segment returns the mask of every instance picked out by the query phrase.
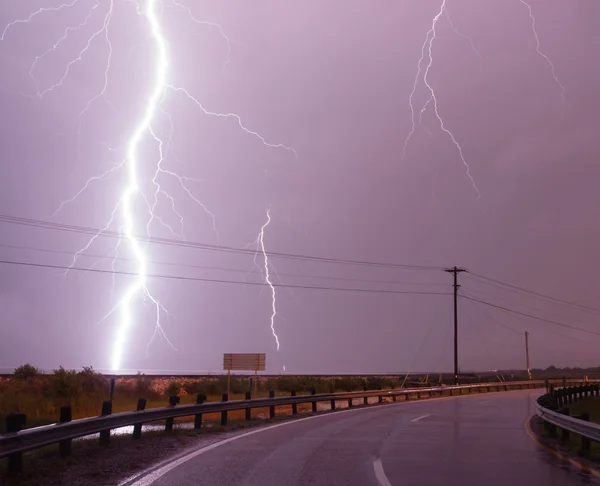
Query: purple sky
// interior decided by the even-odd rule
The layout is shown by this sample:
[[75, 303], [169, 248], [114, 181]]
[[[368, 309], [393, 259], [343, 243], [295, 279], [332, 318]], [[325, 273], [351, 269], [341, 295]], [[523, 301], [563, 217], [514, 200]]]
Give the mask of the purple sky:
[[[162, 188], [174, 197], [187, 241], [243, 247], [254, 242], [270, 208], [272, 219], [263, 236], [267, 250], [335, 258], [437, 266], [458, 265], [482, 275], [589, 306], [600, 307], [597, 250], [600, 246], [599, 202], [600, 68], [594, 57], [600, 48], [600, 32], [591, 26], [600, 13], [598, 1], [530, 0], [541, 50], [555, 64], [555, 73], [565, 90], [564, 102], [547, 60], [538, 53], [527, 6], [518, 0], [446, 0], [446, 7], [458, 36], [443, 15], [437, 24], [428, 82], [435, 89], [440, 116], [459, 142], [481, 196], [479, 200], [450, 137], [439, 128], [431, 103], [419, 127], [418, 114], [429, 95], [421, 77], [413, 101], [418, 125], [403, 159], [403, 145], [412, 128], [409, 100], [424, 39], [442, 0], [284, 2], [265, 0], [232, 2], [181, 0], [202, 24], [194, 23], [186, 11], [165, 0], [160, 21], [169, 44], [169, 84], [188, 90], [210, 112], [239, 114], [244, 125], [272, 144], [293, 147], [298, 153], [264, 146], [259, 138], [241, 130], [235, 118], [208, 116], [180, 92], [168, 90], [152, 127], [165, 144], [163, 168], [183, 176], [190, 191], [216, 218], [218, 239], [209, 216], [168, 173], [158, 175]], [[127, 172], [123, 168], [96, 182], [53, 217], [62, 202], [74, 196], [87, 181], [125, 160], [128, 141], [154, 83], [156, 52], [145, 17], [137, 14], [134, 1], [115, 0], [107, 35], [101, 31], [61, 85], [39, 98], [34, 95], [56, 84], [105, 19], [111, 0], [78, 0], [72, 7], [45, 12], [6, 30], [0, 45], [1, 147], [0, 214], [95, 228], [105, 226], [126, 184]], [[126, 339], [122, 368], [153, 370], [219, 370], [224, 352], [266, 352], [269, 371], [308, 372], [365, 372], [452, 369], [452, 301], [450, 296], [358, 293], [278, 288], [275, 326], [282, 344], [278, 353], [270, 328], [270, 290], [262, 287], [150, 278], [147, 287], [171, 314], [163, 317], [163, 329], [176, 350], [159, 336], [147, 347], [156, 326], [152, 302], [139, 296], [132, 303], [133, 325]], [[119, 301], [132, 279], [108, 274], [70, 272], [64, 280], [60, 270], [4, 265], [0, 267], [0, 368], [31, 362], [43, 368], [92, 366], [109, 369], [119, 322], [118, 312], [101, 320]], [[460, 301], [460, 360], [463, 370], [524, 366], [523, 331], [530, 331], [532, 366], [595, 366], [600, 337]], [[295, 285], [451, 293], [451, 276], [441, 271], [417, 271], [317, 263], [272, 257], [273, 281]], [[153, 244], [146, 248], [150, 274], [239, 281], [265, 282], [253, 269], [252, 256]], [[0, 223], [0, 259], [64, 266], [88, 243], [88, 235]], [[597, 315], [504, 291], [462, 274], [463, 292], [485, 301], [574, 326], [597, 330]], [[140, 189], [152, 203], [158, 146], [147, 132], [139, 149]], [[43, 7], [58, 7], [62, 0], [5, 0], [0, 8], [0, 28]], [[180, 233], [179, 220], [161, 195], [155, 213]], [[140, 196], [134, 207], [136, 231], [144, 233], [149, 211]], [[91, 255], [110, 255], [117, 240], [102, 237], [87, 250]], [[76, 266], [111, 270], [111, 261], [82, 256]], [[176, 238], [155, 219], [150, 231], [153, 237]], [[105, 93], [87, 106], [104, 88], [109, 36], [112, 52]], [[134, 261], [116, 260], [116, 271], [136, 271]], [[120, 257], [133, 258], [127, 242], [121, 243]], [[68, 36], [54, 51], [42, 57], [67, 31]], [[170, 119], [175, 130], [169, 146]]]

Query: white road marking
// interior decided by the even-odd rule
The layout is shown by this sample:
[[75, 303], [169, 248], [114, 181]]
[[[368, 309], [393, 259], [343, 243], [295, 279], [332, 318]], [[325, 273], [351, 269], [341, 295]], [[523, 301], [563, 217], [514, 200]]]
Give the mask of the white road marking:
[[430, 414], [427, 414], [423, 415], [411, 420], [411, 422], [417, 422], [421, 420], [430, 416]]
[[381, 459], [378, 459], [374, 461], [373, 465], [376, 478], [380, 485], [381, 486], [392, 486], [385, 473], [383, 467]]
[[487, 400], [485, 401], [479, 402], [480, 405], [484, 405], [485, 404], [491, 403], [491, 400]]
[[[169, 460], [163, 465], [142, 472], [121, 482], [120, 485], [135, 486], [148, 486], [150, 485], [175, 468], [211, 450], [239, 439], [277, 428], [305, 421], [316, 419], [323, 417], [331, 417], [346, 413], [358, 412], [366, 410], [379, 410], [383, 408], [405, 405], [418, 404], [423, 404], [423, 400], [413, 400], [415, 401], [395, 402], [386, 404], [375, 407], [353, 408], [320, 415], [315, 415], [261, 428], [232, 437], [201, 448], [174, 460]], [[438, 401], [454, 400], [459, 398], [464, 399], [471, 397], [475, 397], [478, 395], [463, 395], [461, 396], [447, 396], [428, 399], [427, 403]]]

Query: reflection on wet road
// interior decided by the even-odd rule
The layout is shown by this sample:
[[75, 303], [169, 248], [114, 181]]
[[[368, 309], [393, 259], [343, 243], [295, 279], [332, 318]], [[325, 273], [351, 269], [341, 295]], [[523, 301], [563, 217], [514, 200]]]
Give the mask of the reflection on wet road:
[[554, 456], [542, 450], [529, 438], [524, 429], [524, 423], [534, 412], [533, 402], [535, 394], [529, 391], [476, 395], [428, 401], [396, 404], [333, 414], [291, 423], [248, 435], [202, 452], [186, 461], [170, 466], [137, 484], [163, 486], [187, 484], [234, 485], [323, 485], [345, 484], [368, 485], [534, 485], [538, 486], [597, 484], [596, 479], [563, 463]]

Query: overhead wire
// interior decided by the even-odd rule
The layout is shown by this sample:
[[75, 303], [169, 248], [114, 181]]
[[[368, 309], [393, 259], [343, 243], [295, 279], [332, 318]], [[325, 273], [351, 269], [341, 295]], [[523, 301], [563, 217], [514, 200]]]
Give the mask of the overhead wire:
[[[282, 258], [323, 263], [364, 266], [383, 268], [413, 270], [438, 271], [444, 268], [443, 266], [433, 266], [378, 262], [361, 260], [343, 259], [293, 253], [266, 251], [267, 256], [275, 258]], [[0, 215], [0, 223], [11, 224], [85, 234], [99, 237], [124, 238], [120, 233], [106, 229], [88, 227], [55, 223], [46, 221], [5, 215]], [[137, 240], [154, 244], [223, 252], [251, 255], [255, 254], [254, 250], [246, 248], [218, 245], [164, 238], [152, 237], [145, 235], [136, 235]]]
[[581, 328], [553, 320], [544, 318], [530, 314], [525, 313], [506, 307], [494, 304], [489, 302], [474, 298], [465, 295], [461, 295], [462, 298], [470, 301], [477, 302], [484, 305], [494, 308], [500, 309], [513, 314], [522, 316], [526, 317], [543, 322], [548, 323], [578, 331], [600, 336], [600, 332], [594, 331], [587, 329]]
[[[332, 287], [303, 285], [285, 284], [273, 284], [273, 287], [301, 289], [307, 289], [329, 291], [351, 292], [366, 293], [385, 294], [408, 295], [452, 295], [447, 292], [434, 292], [406, 291], [386, 289], [375, 289]], [[113, 275], [137, 276], [137, 273], [133, 272], [116, 271], [92, 268], [85, 268], [73, 266], [43, 264], [30, 262], [4, 260], [0, 260], [0, 264], [23, 266], [35, 268], [58, 269], [68, 271], [79, 271]], [[253, 286], [258, 286], [263, 287], [269, 285], [265, 283], [215, 279], [174, 275], [147, 274], [145, 278], [169, 279], [187, 281], [192, 281]]]
[[507, 292], [510, 288], [513, 292], [530, 294], [543, 299], [551, 301], [555, 303], [577, 308], [588, 311], [600, 314], [600, 309], [594, 307], [576, 303], [567, 300], [561, 299], [538, 292], [511, 284], [479, 274], [471, 272], [468, 272], [465, 276], [468, 278], [481, 279], [482, 283], [490, 285], [503, 287]]
[[[302, 278], [320, 279], [342, 281], [368, 283], [376, 283], [392, 285], [413, 285], [436, 286], [443, 286], [448, 287], [448, 285], [443, 283], [427, 282], [407, 282], [373, 279], [368, 279], [319, 275], [287, 273], [277, 272], [277, 276], [284, 276]], [[171, 266], [176, 266], [188, 268], [196, 268], [210, 270], [215, 270], [248, 274], [262, 275], [262, 272], [254, 270], [248, 270], [197, 264], [158, 261], [148, 260], [148, 264]], [[73, 256], [73, 252], [62, 250], [50, 249], [17, 245], [0, 244], [0, 248], [5, 248], [56, 254], [63, 254]], [[136, 262], [135, 259], [123, 257], [96, 254], [84, 252], [79, 254], [79, 257], [84, 257], [106, 259], [118, 261]]]

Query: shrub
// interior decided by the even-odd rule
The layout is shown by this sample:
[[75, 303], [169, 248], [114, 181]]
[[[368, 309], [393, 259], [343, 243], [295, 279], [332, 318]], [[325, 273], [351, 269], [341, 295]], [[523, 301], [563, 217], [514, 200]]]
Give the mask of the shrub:
[[102, 375], [93, 370], [91, 366], [89, 367], [83, 367], [83, 370], [79, 374], [80, 379], [82, 387], [84, 392], [88, 394], [98, 394], [107, 391], [109, 387], [107, 379]]
[[81, 387], [82, 379], [75, 370], [65, 370], [62, 366], [58, 369], [54, 370], [53, 379], [53, 385], [55, 396], [62, 399], [73, 399], [79, 394]]
[[178, 396], [180, 393], [183, 387], [182, 383], [175, 381], [171, 382], [170, 382], [166, 390], [167, 394], [170, 396]]
[[25, 364], [15, 368], [13, 374], [14, 378], [20, 380], [26, 380], [35, 377], [39, 374], [39, 369], [30, 364]]

